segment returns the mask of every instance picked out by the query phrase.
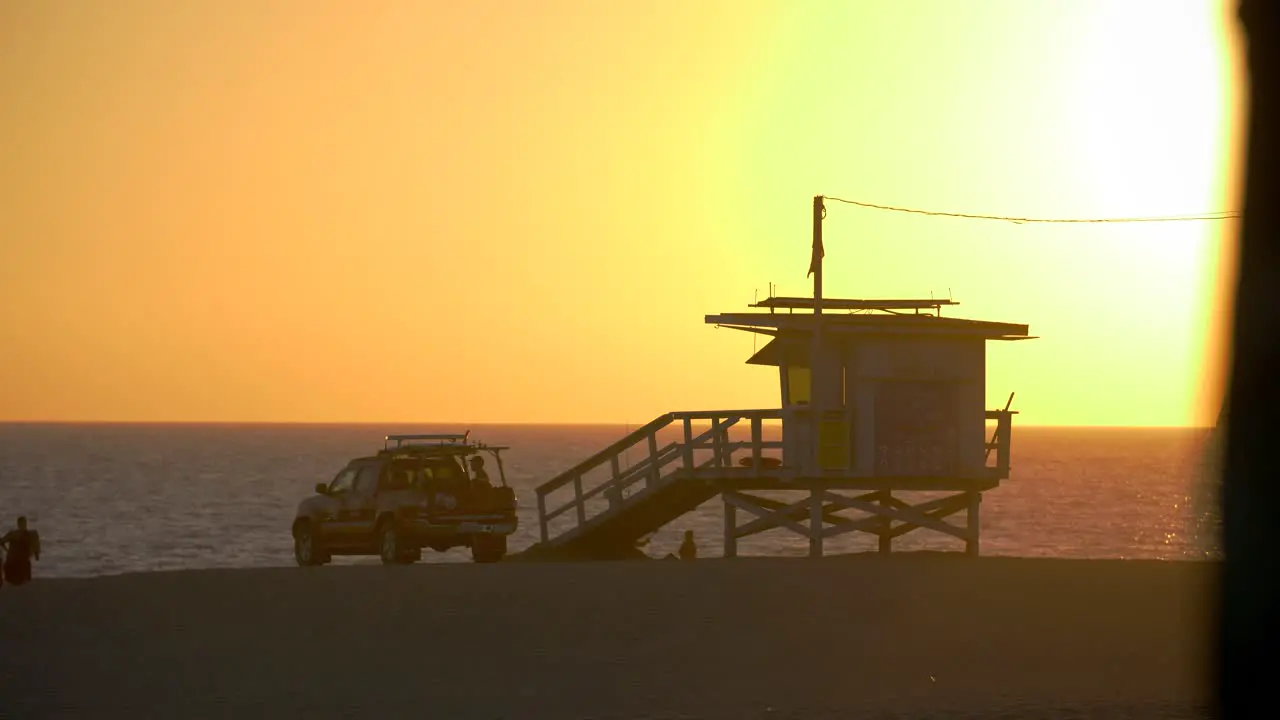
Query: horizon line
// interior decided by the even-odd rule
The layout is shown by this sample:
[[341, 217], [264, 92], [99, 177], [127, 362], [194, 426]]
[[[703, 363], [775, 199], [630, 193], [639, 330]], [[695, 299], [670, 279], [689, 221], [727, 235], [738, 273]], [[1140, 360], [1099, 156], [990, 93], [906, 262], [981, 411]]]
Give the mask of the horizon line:
[[[625, 426], [642, 427], [645, 422], [613, 421], [454, 421], [432, 420], [372, 421], [346, 421], [334, 420], [312, 421], [272, 420], [32, 420], [0, 419], [0, 425], [90, 425], [135, 426], [149, 425], [226, 426], [400, 426], [523, 427], [604, 427]], [[1199, 425], [1193, 424], [1184, 425], [1172, 424], [1168, 425], [1081, 424], [1020, 423], [1015, 427], [1057, 429], [1127, 429], [1131, 430], [1152, 429], [1197, 429], [1210, 430], [1216, 428], [1214, 424]], [[764, 423], [779, 424], [781, 419], [765, 419]]]

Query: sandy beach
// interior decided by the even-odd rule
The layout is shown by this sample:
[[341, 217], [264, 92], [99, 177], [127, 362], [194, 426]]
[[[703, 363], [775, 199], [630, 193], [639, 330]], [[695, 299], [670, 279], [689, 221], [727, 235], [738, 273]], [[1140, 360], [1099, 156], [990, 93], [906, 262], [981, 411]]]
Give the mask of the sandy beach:
[[905, 556], [713, 560], [693, 562], [529, 563], [257, 569], [152, 573], [89, 579], [46, 580], [0, 590], [0, 718], [90, 717], [373, 717], [510, 718], [1201, 717], [1205, 698], [1205, 598], [1217, 568], [1211, 564]]

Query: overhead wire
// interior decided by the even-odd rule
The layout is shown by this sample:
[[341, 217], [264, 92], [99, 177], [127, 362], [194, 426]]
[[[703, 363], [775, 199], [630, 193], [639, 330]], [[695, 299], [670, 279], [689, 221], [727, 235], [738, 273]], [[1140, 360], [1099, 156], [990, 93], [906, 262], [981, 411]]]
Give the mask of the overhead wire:
[[1057, 223], [1063, 224], [1104, 223], [1176, 222], [1191, 221], [1217, 221], [1241, 218], [1242, 213], [1238, 211], [1224, 211], [1179, 215], [1135, 217], [1099, 218], [1043, 218], [1021, 217], [938, 211], [893, 206], [828, 196], [823, 196], [823, 199], [865, 208], [929, 216], [983, 220], [1003, 221], [1016, 224]]

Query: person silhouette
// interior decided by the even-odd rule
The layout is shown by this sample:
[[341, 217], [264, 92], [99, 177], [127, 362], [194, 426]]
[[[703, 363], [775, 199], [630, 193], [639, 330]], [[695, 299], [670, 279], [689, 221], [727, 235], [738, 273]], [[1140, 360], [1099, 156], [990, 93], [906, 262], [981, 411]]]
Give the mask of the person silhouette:
[[16, 586], [24, 584], [31, 580], [32, 574], [31, 562], [33, 558], [38, 561], [40, 557], [40, 541], [38, 532], [28, 529], [27, 518], [23, 516], [17, 519], [17, 528], [4, 535], [0, 540], [0, 545], [7, 549], [3, 565], [3, 573], [8, 582]]
[[471, 458], [470, 462], [473, 472], [474, 482], [479, 485], [487, 488], [492, 486], [490, 479], [484, 467], [484, 460], [481, 456], [477, 455]]
[[684, 538], [679, 550], [679, 558], [682, 560], [692, 560], [697, 558], [697, 547], [695, 543], [692, 530], [686, 530], [684, 534]]

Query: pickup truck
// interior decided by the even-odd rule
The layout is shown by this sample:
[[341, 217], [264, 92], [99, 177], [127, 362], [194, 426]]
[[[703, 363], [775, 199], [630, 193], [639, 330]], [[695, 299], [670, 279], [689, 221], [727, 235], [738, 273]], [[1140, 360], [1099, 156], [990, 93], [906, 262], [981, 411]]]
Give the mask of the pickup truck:
[[[499, 562], [507, 553], [507, 537], [517, 529], [515, 491], [507, 485], [500, 452], [509, 448], [469, 442], [469, 431], [461, 435], [388, 435], [383, 449], [374, 455], [353, 459], [329, 482], [315, 485], [315, 494], [299, 503], [292, 526], [295, 561], [302, 567], [328, 564], [334, 556], [379, 556], [384, 564], [408, 564], [420, 560], [425, 547], [441, 553], [455, 547], [469, 547], [475, 563]], [[501, 484], [496, 487], [490, 482], [482, 460], [486, 453], [495, 459]]]

